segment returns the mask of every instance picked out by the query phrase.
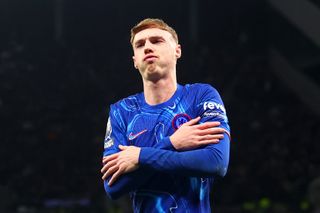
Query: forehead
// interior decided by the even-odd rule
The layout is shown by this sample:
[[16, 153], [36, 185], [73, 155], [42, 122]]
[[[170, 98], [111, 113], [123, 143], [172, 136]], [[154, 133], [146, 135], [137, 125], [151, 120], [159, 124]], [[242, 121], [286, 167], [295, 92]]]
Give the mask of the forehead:
[[167, 31], [161, 29], [155, 28], [147, 28], [149, 29], [145, 29], [137, 33], [134, 38], [133, 43], [139, 40], [144, 40], [149, 38], [150, 37], [160, 36], [166, 39], [168, 39], [173, 36]]

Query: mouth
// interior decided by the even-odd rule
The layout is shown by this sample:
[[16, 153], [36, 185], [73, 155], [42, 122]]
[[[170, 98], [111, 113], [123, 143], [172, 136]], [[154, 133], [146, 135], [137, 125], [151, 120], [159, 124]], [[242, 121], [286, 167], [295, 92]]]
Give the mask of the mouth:
[[158, 58], [157, 56], [153, 55], [148, 55], [144, 57], [143, 61], [152, 61]]

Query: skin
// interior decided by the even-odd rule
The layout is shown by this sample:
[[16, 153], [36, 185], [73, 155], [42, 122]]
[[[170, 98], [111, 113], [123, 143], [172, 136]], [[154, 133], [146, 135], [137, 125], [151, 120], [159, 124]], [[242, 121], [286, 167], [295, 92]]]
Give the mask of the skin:
[[[135, 35], [133, 42], [133, 50], [134, 54], [133, 59], [134, 67], [139, 70], [141, 76], [143, 81], [144, 93], [146, 101], [149, 105], [156, 105], [169, 100], [177, 89], [176, 68], [177, 59], [181, 57], [181, 47], [173, 38], [169, 32], [156, 28], [150, 28], [141, 31]], [[175, 149], [179, 151], [194, 149], [204, 145], [218, 143], [223, 137], [225, 130], [219, 127], [220, 122], [208, 122], [201, 124], [197, 124], [200, 120], [200, 116], [184, 124], [170, 136], [170, 140]], [[122, 151], [103, 158], [103, 166], [101, 170], [103, 180], [111, 176], [111, 178], [108, 183], [110, 186], [123, 174], [136, 170], [139, 166], [139, 157], [141, 148], [134, 146], [124, 146], [120, 145], [119, 148]]]
[[134, 65], [139, 71], [142, 77], [146, 102], [151, 105], [155, 105], [166, 101], [173, 95], [177, 88], [176, 67], [177, 59], [181, 57], [181, 46], [177, 44], [169, 32], [155, 28], [146, 29], [136, 34], [133, 43], [133, 48], [134, 54], [133, 59]]

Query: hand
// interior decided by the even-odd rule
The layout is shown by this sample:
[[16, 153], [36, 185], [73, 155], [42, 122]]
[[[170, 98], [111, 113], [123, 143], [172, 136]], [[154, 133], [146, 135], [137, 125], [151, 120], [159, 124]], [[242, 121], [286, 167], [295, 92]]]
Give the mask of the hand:
[[120, 175], [136, 170], [139, 167], [138, 162], [141, 148], [133, 146], [125, 146], [119, 145], [120, 152], [113, 154], [103, 158], [103, 161], [102, 161], [104, 165], [102, 169], [101, 168], [101, 173], [103, 173], [102, 179], [104, 180], [108, 177], [111, 176], [111, 178], [108, 183], [109, 187], [110, 186], [118, 179]]
[[226, 131], [222, 128], [218, 127], [220, 124], [220, 122], [207, 122], [200, 124], [196, 124], [200, 121], [200, 117], [191, 120], [187, 122], [180, 126], [174, 134], [170, 136], [170, 140], [172, 144], [176, 150], [189, 150], [197, 148], [204, 145], [213, 144], [218, 143], [220, 138], [221, 139], [224, 137], [223, 134]]

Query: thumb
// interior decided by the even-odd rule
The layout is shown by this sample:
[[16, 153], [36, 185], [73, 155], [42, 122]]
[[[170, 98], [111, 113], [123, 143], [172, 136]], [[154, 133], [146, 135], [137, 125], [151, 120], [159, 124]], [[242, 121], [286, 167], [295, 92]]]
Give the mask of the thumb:
[[127, 147], [128, 146], [119, 145], [118, 148], [122, 151], [126, 149]]
[[196, 124], [200, 121], [201, 117], [199, 116], [195, 118], [190, 120], [191, 121], [189, 121], [185, 123], [184, 124], [184, 125], [189, 126], [195, 125]]

